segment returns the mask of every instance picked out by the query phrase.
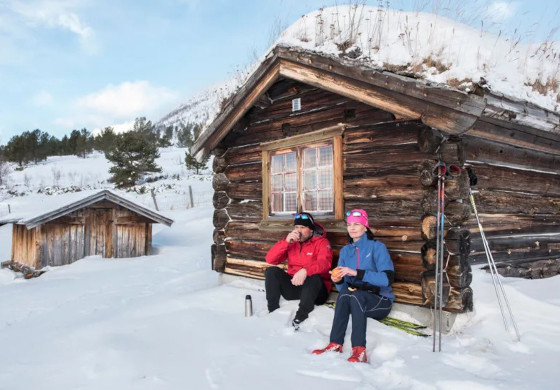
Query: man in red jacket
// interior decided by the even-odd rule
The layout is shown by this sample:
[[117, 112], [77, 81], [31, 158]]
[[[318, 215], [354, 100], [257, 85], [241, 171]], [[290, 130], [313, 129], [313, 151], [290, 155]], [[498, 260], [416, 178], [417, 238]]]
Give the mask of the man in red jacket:
[[279, 308], [280, 295], [287, 300], [300, 299], [299, 308], [292, 322], [295, 329], [299, 329], [299, 325], [305, 320], [313, 309], [315, 304], [319, 305], [324, 303], [327, 299], [331, 288], [331, 281], [329, 272], [332, 260], [332, 252], [330, 244], [326, 237], [326, 230], [319, 224], [314, 222], [312, 215], [308, 213], [297, 213], [294, 220], [294, 230], [288, 234], [285, 239], [277, 242], [269, 251], [266, 256], [266, 263], [277, 265], [287, 260], [288, 262], [287, 272], [278, 267], [268, 267], [265, 272], [265, 287], [269, 313]]

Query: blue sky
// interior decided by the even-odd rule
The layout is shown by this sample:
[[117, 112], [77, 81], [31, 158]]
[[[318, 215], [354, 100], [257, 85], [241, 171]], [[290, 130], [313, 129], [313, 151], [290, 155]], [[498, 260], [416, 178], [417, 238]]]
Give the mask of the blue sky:
[[[282, 27], [286, 27], [304, 14], [320, 7], [348, 3], [343, 0], [333, 1], [291, 0], [22, 0], [0, 0], [0, 143], [5, 144], [13, 135], [38, 128], [60, 137], [74, 129], [93, 129], [131, 121], [136, 117], [143, 116], [155, 121], [201, 90], [230, 78], [238, 68], [247, 65], [257, 57], [263, 55], [271, 42], [271, 36]], [[555, 0], [511, 1], [471, 0], [467, 2], [455, 0], [392, 0], [391, 7], [409, 10], [434, 11], [476, 26], [517, 35], [534, 40], [558, 39], [559, 7]], [[368, 5], [377, 5], [379, 1], [369, 1]]]

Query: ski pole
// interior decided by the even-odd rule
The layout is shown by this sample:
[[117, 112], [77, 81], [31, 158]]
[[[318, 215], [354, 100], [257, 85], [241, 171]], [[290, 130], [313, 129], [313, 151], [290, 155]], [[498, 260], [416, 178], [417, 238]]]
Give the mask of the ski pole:
[[[507, 308], [510, 318], [510, 320], [514, 328], [517, 337], [517, 341], [520, 341], [520, 334], [509, 303], [494, 260], [480, 220], [474, 199], [472, 188], [472, 186], [476, 184], [477, 180], [473, 172], [469, 168], [469, 176], [470, 180], [469, 195], [470, 202], [473, 209], [478, 226], [488, 262], [493, 283], [498, 302], [506, 331], [509, 333], [510, 331], [506, 314], [505, 314], [500, 295], [501, 292]], [[499, 283], [499, 289], [497, 288]]]
[[442, 332], [441, 328], [442, 324], [443, 291], [443, 265], [444, 243], [444, 229], [445, 213], [444, 209], [445, 205], [445, 177], [446, 176], [442, 177], [441, 193], [441, 197], [440, 201], [441, 203], [440, 210], [441, 208], [440, 238], [440, 243], [439, 247], [440, 251], [438, 254], [439, 258], [439, 270], [438, 268], [439, 278], [438, 293], [439, 297], [438, 304], [439, 302], [438, 315], [438, 341], [439, 345], [437, 350], [441, 352], [441, 342]]
[[442, 176], [443, 167], [440, 166], [436, 168], [438, 173], [437, 196], [437, 209], [436, 232], [436, 257], [435, 272], [434, 299], [433, 323], [433, 327], [432, 331], [433, 335], [433, 352], [437, 351], [436, 350], [436, 334], [438, 326], [437, 319], [438, 293], [438, 283], [439, 279], [438, 274], [439, 264], [440, 242], [440, 233], [441, 231], [440, 226], [441, 220], [440, 216], [441, 212], [441, 205], [440, 201]]

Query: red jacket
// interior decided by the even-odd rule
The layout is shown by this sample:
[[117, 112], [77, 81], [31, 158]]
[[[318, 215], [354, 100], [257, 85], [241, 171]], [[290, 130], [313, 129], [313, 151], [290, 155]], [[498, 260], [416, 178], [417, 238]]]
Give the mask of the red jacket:
[[302, 268], [306, 268], [308, 277], [319, 273], [329, 293], [331, 290], [331, 280], [329, 272], [331, 268], [332, 258], [332, 252], [330, 244], [326, 237], [326, 232], [320, 224], [315, 223], [316, 227], [313, 237], [303, 243], [297, 242], [289, 244], [285, 239], [277, 242], [269, 251], [266, 256], [266, 262], [270, 264], [277, 265], [288, 260], [288, 265], [287, 272], [291, 277]]

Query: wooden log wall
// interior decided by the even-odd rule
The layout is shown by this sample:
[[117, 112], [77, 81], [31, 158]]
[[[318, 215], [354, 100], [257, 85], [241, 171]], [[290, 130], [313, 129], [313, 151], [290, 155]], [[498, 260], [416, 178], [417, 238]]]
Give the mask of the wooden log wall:
[[[422, 274], [429, 269], [422, 263], [421, 248], [427, 241], [422, 237], [421, 222], [427, 212], [422, 205], [428, 195], [435, 198], [433, 181], [424, 187], [419, 183], [423, 163], [435, 164], [435, 151], [428, 148], [421, 150], [419, 140], [426, 128], [417, 121], [396, 120], [391, 114], [328, 92], [288, 80], [281, 80], [272, 86], [257, 106], [252, 107], [214, 151], [214, 244], [212, 248], [213, 269], [232, 274], [261, 278], [266, 267], [264, 260], [266, 253], [275, 242], [284, 238], [291, 227], [291, 221], [287, 221], [282, 229], [264, 231], [262, 225], [262, 157], [260, 143], [311, 132], [343, 122], [347, 124], [343, 138], [343, 159], [344, 163], [343, 192], [345, 209], [362, 208], [368, 211], [376, 237], [388, 247], [396, 268], [396, 281], [393, 286], [398, 302], [429, 306], [430, 302], [422, 295]], [[449, 276], [452, 289], [446, 310], [461, 312], [472, 308], [472, 292], [469, 288], [471, 277], [466, 256], [457, 249], [450, 254]], [[327, 231], [336, 259], [341, 248], [347, 243], [344, 223], [337, 228]], [[464, 198], [464, 189], [459, 184], [449, 189], [454, 201]], [[291, 113], [291, 100], [297, 97], [302, 98], [302, 111]], [[459, 155], [457, 147], [451, 146], [447, 152], [456, 160]], [[458, 220], [464, 219], [464, 209], [460, 204], [457, 208]]]
[[27, 230], [26, 226], [13, 224], [12, 235], [12, 239], [11, 260], [35, 268], [41, 268], [39, 255], [40, 251], [36, 244], [37, 230], [35, 229]]
[[[552, 276], [558, 274], [558, 265], [560, 257], [560, 151], [556, 154], [516, 147], [465, 135], [462, 142], [466, 163], [474, 172], [478, 178], [478, 183], [473, 188], [475, 192], [474, 197], [486, 236], [499, 272], [506, 276], [518, 276], [531, 278]], [[487, 260], [476, 221], [472, 217], [467, 225], [471, 233], [471, 263], [486, 263]], [[518, 138], [519, 134], [512, 130], [511, 137]]]

